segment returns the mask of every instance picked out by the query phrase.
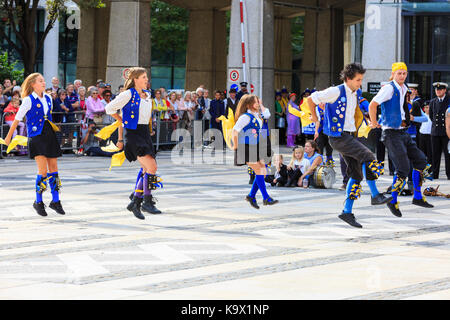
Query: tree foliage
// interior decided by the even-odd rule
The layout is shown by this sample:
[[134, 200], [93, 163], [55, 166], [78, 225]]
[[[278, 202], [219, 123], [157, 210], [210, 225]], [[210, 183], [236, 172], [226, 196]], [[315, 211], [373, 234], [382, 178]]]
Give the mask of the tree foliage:
[[18, 84], [19, 83], [23, 82], [24, 76], [23, 78], [24, 73], [23, 69], [19, 70], [15, 70], [15, 69], [17, 62], [9, 63], [8, 60], [8, 54], [9, 53], [5, 52], [2, 54], [0, 54], [0, 81], [2, 81], [7, 78], [12, 80], [16, 80]]
[[158, 0], [153, 0], [151, 8], [151, 34], [152, 48], [165, 52], [181, 51], [185, 51], [187, 43], [188, 33], [189, 13], [186, 9], [174, 6]]
[[[66, 9], [65, 4], [66, 0], [46, 0], [46, 6], [48, 14], [48, 23], [42, 35], [38, 36], [35, 30], [38, 11], [38, 6], [39, 0], [0, 0], [0, 37], [6, 40], [11, 49], [15, 50], [22, 59], [24, 66], [24, 72], [26, 76], [34, 71], [34, 66], [37, 58], [43, 48], [45, 38], [53, 27], [56, 21]], [[79, 7], [100, 8], [105, 6], [101, 0], [78, 0]], [[16, 42], [9, 38], [6, 32], [7, 26], [15, 36]]]

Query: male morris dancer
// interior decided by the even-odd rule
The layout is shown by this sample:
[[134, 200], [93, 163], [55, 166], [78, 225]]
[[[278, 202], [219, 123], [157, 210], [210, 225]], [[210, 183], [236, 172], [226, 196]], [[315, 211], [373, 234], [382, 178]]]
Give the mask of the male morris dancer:
[[[411, 124], [411, 118], [407, 102], [405, 98], [408, 90], [405, 81], [407, 77], [407, 67], [405, 63], [401, 62], [397, 62], [392, 65], [392, 69], [391, 82], [382, 87], [378, 93], [372, 100], [369, 106], [370, 119], [372, 128], [377, 128], [382, 127], [382, 138], [388, 150], [389, 156], [392, 160], [396, 171], [393, 182], [392, 189], [392, 200], [386, 204], [391, 212], [398, 217], [402, 216], [399, 208], [397, 197], [404, 187], [410, 170], [410, 160], [413, 167], [412, 176], [414, 191], [412, 204], [428, 208], [434, 207], [429, 204], [421, 192], [421, 187], [423, 179], [423, 171], [426, 167], [427, 163], [426, 157], [413, 140], [407, 130]], [[381, 125], [378, 123], [376, 114], [378, 105], [381, 105]]]
[[364, 176], [368, 184], [372, 195], [371, 200], [371, 205], [380, 205], [388, 202], [392, 199], [387, 197], [379, 192], [374, 181], [381, 175], [382, 166], [377, 162], [373, 153], [357, 139], [357, 132], [361, 125], [363, 120], [363, 110], [362, 106], [359, 102], [362, 93], [360, 89], [365, 70], [361, 64], [357, 63], [352, 63], [345, 66], [341, 73], [341, 79], [345, 82], [339, 86], [327, 88], [326, 90], [314, 92], [307, 100], [312, 116], [312, 121], [317, 122], [318, 120], [315, 110], [315, 106], [320, 103], [325, 103], [324, 133], [329, 136], [329, 142], [333, 148], [342, 154], [347, 165], [347, 172], [350, 179], [347, 184], [347, 195], [344, 208], [339, 218], [354, 227], [362, 228], [362, 225], [357, 222], [352, 212], [353, 203], [360, 195], [361, 191], [361, 187], [360, 183]]

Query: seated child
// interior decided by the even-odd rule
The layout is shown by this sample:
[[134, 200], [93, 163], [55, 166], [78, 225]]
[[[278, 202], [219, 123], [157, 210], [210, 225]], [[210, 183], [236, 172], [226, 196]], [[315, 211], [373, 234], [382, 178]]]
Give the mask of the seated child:
[[287, 167], [288, 179], [285, 186], [288, 187], [302, 186], [302, 181], [300, 181], [300, 177], [307, 171], [310, 166], [310, 162], [304, 158], [304, 147], [298, 146], [293, 148], [293, 152], [291, 160]]
[[286, 183], [288, 179], [287, 167], [283, 162], [283, 156], [280, 154], [275, 154], [272, 159], [272, 163], [275, 171], [273, 175], [267, 175], [265, 181], [271, 184], [271, 186], [276, 186], [280, 187], [285, 186]]

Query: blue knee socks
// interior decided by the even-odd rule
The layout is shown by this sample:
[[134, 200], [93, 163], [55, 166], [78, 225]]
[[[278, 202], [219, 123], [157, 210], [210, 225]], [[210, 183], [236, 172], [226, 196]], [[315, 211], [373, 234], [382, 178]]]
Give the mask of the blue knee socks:
[[420, 185], [421, 175], [419, 170], [413, 169], [412, 176], [413, 183], [414, 189], [414, 194], [413, 198], [418, 200], [422, 199], [421, 187]]
[[60, 200], [59, 197], [59, 187], [57, 184], [58, 172], [48, 173], [49, 180], [49, 184], [51, 189], [52, 199], [53, 202], [57, 202]]
[[[394, 191], [392, 191], [391, 194], [392, 198], [391, 203], [395, 204], [396, 203], [397, 203], [398, 192]], [[397, 174], [395, 174], [393, 180], [393, 182], [392, 187], [393, 187], [397, 180]]]
[[42, 187], [41, 184], [43, 184], [46, 186], [47, 186], [47, 182], [46, 181], [47, 177], [45, 175], [45, 177], [41, 175], [37, 175], [36, 182], [36, 202], [39, 203], [43, 201], [42, 197], [42, 193], [44, 192], [38, 192], [40, 191]]
[[135, 190], [134, 195], [139, 198], [142, 198], [143, 196], [143, 177], [141, 174], [141, 176], [137, 181], [135, 188]]
[[255, 180], [258, 186], [259, 190], [260, 190], [264, 200], [266, 200], [270, 197], [269, 196], [267, 192], [265, 183], [264, 179], [264, 175], [256, 175], [255, 178]]
[[347, 184], [346, 191], [347, 198], [346, 198], [344, 206], [343, 213], [350, 214], [348, 213], [352, 213], [352, 209], [354, 201], [349, 198], [350, 193], [353, 185], [355, 184], [359, 184], [360, 183], [356, 180], [352, 178], [350, 178]]
[[368, 185], [370, 189], [373, 198], [379, 194], [379, 192], [376, 186], [375, 180], [368, 180], [366, 176], [366, 163], [363, 163], [362, 165], [362, 169], [364, 177], [365, 178]]
[[252, 187], [250, 191], [249, 195], [251, 198], [255, 198], [257, 192], [259, 188], [258, 185], [256, 178], [255, 178], [253, 182]]

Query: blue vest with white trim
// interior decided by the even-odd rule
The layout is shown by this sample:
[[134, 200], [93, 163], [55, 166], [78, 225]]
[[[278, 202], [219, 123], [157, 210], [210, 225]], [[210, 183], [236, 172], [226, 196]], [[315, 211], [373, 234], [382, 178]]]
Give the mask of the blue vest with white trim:
[[244, 144], [255, 145], [259, 143], [259, 137], [261, 128], [259, 124], [259, 123], [254, 115], [250, 113], [243, 113], [246, 115], [250, 117], [250, 122], [243, 128], [239, 134], [238, 140], [239, 144]]
[[[131, 129], [135, 130], [137, 127], [139, 119], [139, 113], [140, 103], [141, 99], [139, 94], [135, 88], [130, 88], [131, 94], [131, 98], [127, 104], [123, 107], [122, 112], [122, 118], [123, 126], [127, 129]], [[150, 92], [147, 90], [143, 90], [141, 91], [148, 93], [150, 96]]]
[[323, 131], [324, 119], [324, 110], [317, 105], [316, 107], [316, 111], [318, 111], [319, 115], [319, 120], [320, 124], [318, 129], [318, 133], [321, 133]]
[[[345, 113], [347, 106], [347, 101], [346, 92], [344, 84], [338, 86], [340, 94], [337, 100], [333, 103], [328, 103], [325, 105], [323, 127], [323, 131], [326, 135], [334, 137], [340, 137], [344, 129], [345, 117]], [[363, 116], [360, 103], [362, 97], [362, 93], [359, 88], [356, 93], [357, 97], [357, 106], [355, 109], [355, 126], [357, 131], [362, 124]]]
[[37, 136], [41, 134], [46, 120], [52, 121], [51, 111], [52, 103], [51, 99], [48, 95], [44, 94], [48, 107], [47, 115], [44, 112], [44, 107], [41, 102], [38, 98], [34, 98], [32, 94], [29, 97], [31, 101], [31, 109], [26, 113], [26, 117], [27, 131], [28, 137], [32, 137]]
[[268, 119], [265, 119], [262, 114], [261, 112], [261, 117], [263, 122], [262, 126], [261, 131], [264, 135], [265, 132], [268, 137], [270, 134], [269, 128], [268, 125]]
[[393, 88], [394, 92], [392, 97], [390, 100], [386, 101], [381, 104], [381, 117], [380, 124], [386, 126], [393, 128], [400, 128], [402, 121], [401, 108], [404, 108], [400, 104], [400, 92], [395, 85], [393, 81], [389, 83]]

